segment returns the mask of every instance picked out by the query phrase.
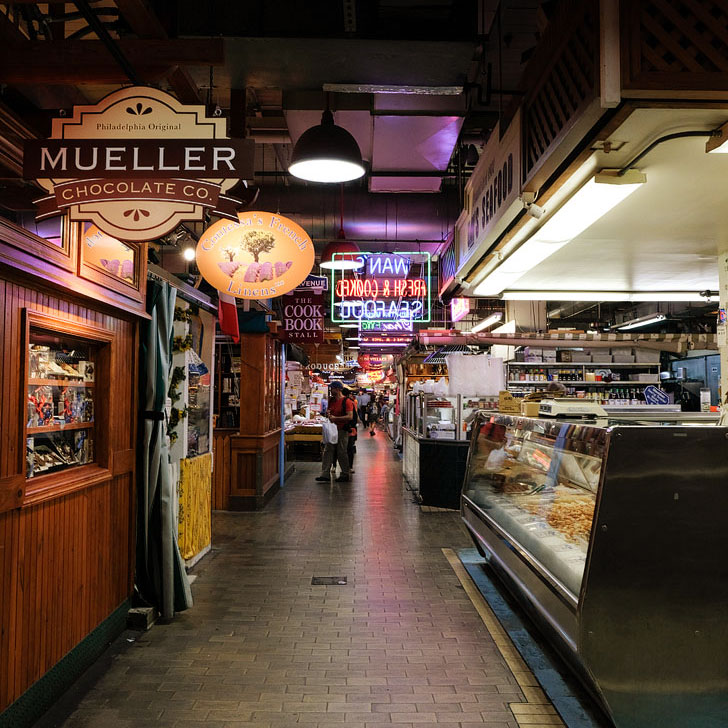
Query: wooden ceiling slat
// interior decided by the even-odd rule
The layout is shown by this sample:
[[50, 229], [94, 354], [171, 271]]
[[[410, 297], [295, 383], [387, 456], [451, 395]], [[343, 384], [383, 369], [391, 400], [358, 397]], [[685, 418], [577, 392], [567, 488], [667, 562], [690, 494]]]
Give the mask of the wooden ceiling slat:
[[[0, 82], [15, 84], [45, 83], [52, 84], [117, 83], [128, 83], [128, 78], [112, 57], [101, 41], [92, 40], [51, 42], [29, 41], [10, 47], [0, 47]], [[225, 59], [222, 39], [147, 39], [123, 38], [118, 41], [118, 45], [141, 78], [148, 81], [164, 77], [177, 67], [186, 65], [223, 66]]]
[[[148, 39], [154, 38], [163, 39], [168, 37], [165, 27], [145, 0], [115, 0], [120, 13], [131, 29], [139, 38]], [[170, 72], [167, 77], [171, 88], [181, 102], [191, 104], [200, 104], [200, 97], [198, 87], [187, 71], [188, 70], [176, 65]]]

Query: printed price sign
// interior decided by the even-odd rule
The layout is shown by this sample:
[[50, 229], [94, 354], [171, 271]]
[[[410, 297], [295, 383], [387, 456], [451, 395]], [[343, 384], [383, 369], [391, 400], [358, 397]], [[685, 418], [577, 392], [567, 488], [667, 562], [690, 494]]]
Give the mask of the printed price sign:
[[644, 390], [644, 395], [646, 403], [650, 405], [665, 405], [670, 403], [669, 395], [664, 391], [653, 385], [649, 385]]

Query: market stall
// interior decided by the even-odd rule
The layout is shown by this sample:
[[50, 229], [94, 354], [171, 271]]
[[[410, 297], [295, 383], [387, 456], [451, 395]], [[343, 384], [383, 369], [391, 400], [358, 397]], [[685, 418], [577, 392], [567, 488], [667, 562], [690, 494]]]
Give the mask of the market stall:
[[[432, 355], [422, 366], [438, 366], [447, 368], [450, 378], [415, 380], [405, 398], [404, 423], [402, 430], [403, 446], [403, 475], [412, 488], [416, 490], [421, 501], [425, 505], [453, 508], [459, 507], [459, 491], [464, 477], [469, 443], [468, 439], [471, 423], [478, 409], [497, 410], [499, 403], [499, 391], [503, 387], [502, 362], [483, 355], [472, 355], [469, 350]], [[477, 387], [481, 388], [484, 394], [472, 395], [464, 393]]]

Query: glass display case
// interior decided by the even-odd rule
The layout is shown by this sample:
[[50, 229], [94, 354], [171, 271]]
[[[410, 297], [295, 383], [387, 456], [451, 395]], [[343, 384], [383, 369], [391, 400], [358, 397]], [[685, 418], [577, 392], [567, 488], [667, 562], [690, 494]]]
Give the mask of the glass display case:
[[509, 427], [500, 421], [482, 422], [473, 441], [464, 496], [485, 512], [516, 540], [546, 574], [574, 597], [579, 594], [585, 566], [606, 439], [605, 430], [572, 424], [569, 436], [562, 436], [563, 423], [556, 421], [524, 419]]
[[499, 397], [488, 395], [469, 395], [461, 394], [459, 397], [459, 418], [458, 437], [462, 440], [469, 440], [473, 423], [479, 411], [498, 411], [499, 405]]
[[493, 411], [498, 409], [498, 397], [479, 395], [456, 395], [444, 396], [418, 392], [410, 392], [407, 396], [406, 418], [404, 425], [418, 437], [443, 440], [468, 440], [471, 424], [478, 411]]
[[645, 416], [641, 424], [608, 419], [591, 422], [530, 418], [481, 412], [475, 418], [461, 500], [462, 517], [475, 543], [492, 568], [570, 664], [619, 727], [640, 728], [656, 725], [718, 725], [728, 700], [728, 637], [723, 618], [728, 600], [728, 537], [723, 521], [728, 508], [728, 447], [728, 428], [686, 422], [662, 427]]
[[189, 402], [188, 407], [188, 425], [187, 436], [188, 440], [187, 457], [192, 457], [206, 453], [210, 451], [210, 422], [211, 376], [205, 365], [201, 366], [194, 364], [189, 364], [188, 369], [189, 384], [188, 393]]
[[72, 337], [31, 327], [29, 336], [25, 426], [26, 444], [26, 476], [30, 478], [94, 462], [94, 403], [96, 376], [96, 347], [93, 343]]
[[230, 342], [217, 339], [216, 344], [216, 353], [215, 358], [218, 363], [217, 372], [218, 382], [217, 382], [214, 414], [215, 428], [238, 429], [240, 422], [240, 392], [241, 360], [238, 348], [237, 353]]

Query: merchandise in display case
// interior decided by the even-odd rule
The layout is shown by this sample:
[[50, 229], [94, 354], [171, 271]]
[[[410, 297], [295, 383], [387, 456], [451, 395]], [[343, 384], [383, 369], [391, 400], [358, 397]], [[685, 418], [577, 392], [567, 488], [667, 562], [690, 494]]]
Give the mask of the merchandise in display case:
[[477, 395], [454, 395], [444, 396], [418, 392], [410, 392], [407, 396], [405, 426], [417, 437], [444, 440], [466, 440], [474, 415], [481, 410], [497, 410], [499, 401], [498, 397]]
[[187, 457], [192, 457], [206, 453], [210, 451], [210, 387], [211, 375], [204, 365], [189, 363], [188, 368], [188, 376], [189, 380], [188, 391], [189, 402], [188, 407], [188, 438]]
[[26, 477], [31, 478], [42, 474], [60, 471], [72, 467], [94, 462], [94, 392], [96, 365], [96, 346], [91, 342], [31, 327], [29, 337], [26, 418], [25, 424], [26, 444]]
[[215, 359], [218, 363], [217, 372], [217, 382], [214, 413], [216, 418], [216, 427], [226, 429], [237, 429], [240, 424], [240, 390], [241, 360], [238, 349], [237, 355], [231, 342], [217, 337]]
[[461, 501], [463, 520], [488, 562], [590, 689], [619, 727], [644, 728], [649, 725], [718, 725], [728, 699], [728, 635], [723, 624], [728, 599], [728, 537], [723, 523], [728, 501], [724, 484], [728, 473], [727, 428], [680, 422], [674, 426], [660, 426], [643, 414], [642, 425], [611, 419], [588, 422], [481, 413], [475, 419]]

